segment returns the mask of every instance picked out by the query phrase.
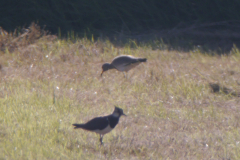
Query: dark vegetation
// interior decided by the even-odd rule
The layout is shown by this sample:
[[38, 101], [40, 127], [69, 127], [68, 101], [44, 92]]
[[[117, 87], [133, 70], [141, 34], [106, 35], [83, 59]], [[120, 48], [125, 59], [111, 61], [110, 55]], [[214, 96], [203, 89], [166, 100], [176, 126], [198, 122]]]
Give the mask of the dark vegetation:
[[[45, 28], [55, 34], [60, 33], [65, 36], [70, 32], [79, 36], [91, 36], [104, 38], [107, 37], [113, 41], [117, 40], [123, 42], [127, 39], [135, 39], [139, 41], [159, 40], [162, 39], [174, 49], [182, 48], [193, 49], [194, 46], [199, 46], [204, 50], [213, 49], [222, 52], [229, 51], [234, 43], [238, 46], [240, 43], [240, 11], [239, 13], [240, 4], [240, 0], [231, 0], [227, 1], [221, 0], [194, 0], [196, 1], [184, 0], [181, 1], [177, 0], [138, 0], [140, 1], [130, 0], [113, 1], [105, 0], [80, 0], [76, 1], [72, 0], [43, 0], [39, 1], [35, 0], [26, 0], [16, 1], [10, 0], [1, 2], [0, 11], [0, 26], [7, 31], [13, 31], [17, 27], [21, 28], [29, 26], [31, 22], [36, 22], [41, 26], [45, 26]], [[153, 48], [159, 48], [159, 46], [153, 46]], [[119, 45], [123, 43], [115, 43]]]

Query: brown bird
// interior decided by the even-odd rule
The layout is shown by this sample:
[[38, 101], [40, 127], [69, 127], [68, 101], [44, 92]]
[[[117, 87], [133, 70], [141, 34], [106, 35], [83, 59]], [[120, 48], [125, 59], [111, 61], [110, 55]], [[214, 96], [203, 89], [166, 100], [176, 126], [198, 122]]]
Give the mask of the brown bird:
[[103, 73], [104, 72], [110, 69], [117, 69], [119, 71], [123, 72], [127, 72], [131, 69], [135, 67], [141, 63], [141, 62], [145, 62], [148, 60], [145, 58], [137, 58], [130, 55], [120, 55], [122, 56], [115, 57], [112, 61], [111, 63], [104, 63], [102, 66], [102, 68], [101, 77]]

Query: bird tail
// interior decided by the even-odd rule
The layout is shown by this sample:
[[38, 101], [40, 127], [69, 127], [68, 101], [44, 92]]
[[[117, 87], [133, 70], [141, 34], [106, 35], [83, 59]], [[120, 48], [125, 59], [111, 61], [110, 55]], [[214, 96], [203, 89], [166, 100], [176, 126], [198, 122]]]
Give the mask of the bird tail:
[[74, 129], [83, 128], [84, 128], [84, 124], [72, 124], [74, 127]]
[[141, 62], [146, 62], [148, 60], [145, 58], [139, 58], [138, 60]]

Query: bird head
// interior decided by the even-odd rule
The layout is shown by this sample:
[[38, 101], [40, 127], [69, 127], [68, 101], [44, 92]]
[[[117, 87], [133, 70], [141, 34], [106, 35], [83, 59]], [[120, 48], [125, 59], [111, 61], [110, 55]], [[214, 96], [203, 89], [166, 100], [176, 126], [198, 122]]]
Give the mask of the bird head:
[[113, 112], [113, 115], [117, 117], [119, 117], [123, 115], [126, 116], [123, 112], [124, 111], [120, 108], [116, 106], [115, 107], [115, 108]]
[[101, 75], [102, 77], [103, 72], [104, 72], [110, 69], [111, 68], [111, 64], [107, 63], [104, 63], [102, 66], [102, 70]]

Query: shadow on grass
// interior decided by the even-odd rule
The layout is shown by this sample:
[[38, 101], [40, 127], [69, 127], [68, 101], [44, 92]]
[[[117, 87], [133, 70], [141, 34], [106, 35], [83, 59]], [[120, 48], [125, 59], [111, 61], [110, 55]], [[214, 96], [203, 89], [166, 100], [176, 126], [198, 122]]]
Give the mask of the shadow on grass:
[[240, 31], [239, 33], [240, 26], [240, 22], [236, 21], [225, 21], [223, 22], [210, 23], [202, 24], [180, 24], [175, 27], [170, 29], [158, 30], [150, 30], [143, 33], [134, 33], [129, 31], [113, 32], [96, 32], [96, 34], [89, 33], [84, 35], [91, 39], [94, 35], [95, 39], [100, 39], [104, 40], [107, 39], [117, 47], [122, 47], [127, 45], [133, 48], [139, 46], [137, 45], [146, 44], [151, 46], [153, 50], [159, 49], [162, 50], [169, 49], [167, 50], [190, 51], [198, 50], [202, 53], [213, 54], [229, 54], [232, 49], [234, 45], [238, 48], [240, 47]]
[[[123, 47], [127, 46], [131, 48], [136, 48], [139, 46], [151, 46], [152, 50], [174, 50], [188, 52], [190, 51], [203, 53], [206, 54], [229, 54], [234, 46], [240, 49], [240, 22], [236, 21], [224, 21], [226, 22], [221, 22], [202, 24], [180, 24], [175, 27], [170, 29], [158, 30], [150, 30], [143, 32], [139, 33], [135, 33], [128, 30], [123, 30], [119, 32], [107, 31], [89, 31], [82, 33], [78, 33], [73, 31], [58, 33], [58, 38], [70, 40], [74, 42], [78, 38], [86, 38], [92, 41], [101, 40], [108, 40], [116, 47]], [[0, 51], [7, 51], [11, 52], [19, 46], [32, 44], [37, 40], [43, 37], [52, 40], [57, 38], [56, 33], [55, 35], [41, 28], [38, 24], [33, 23], [27, 28], [17, 29], [12, 33], [6, 31], [0, 28]]]

